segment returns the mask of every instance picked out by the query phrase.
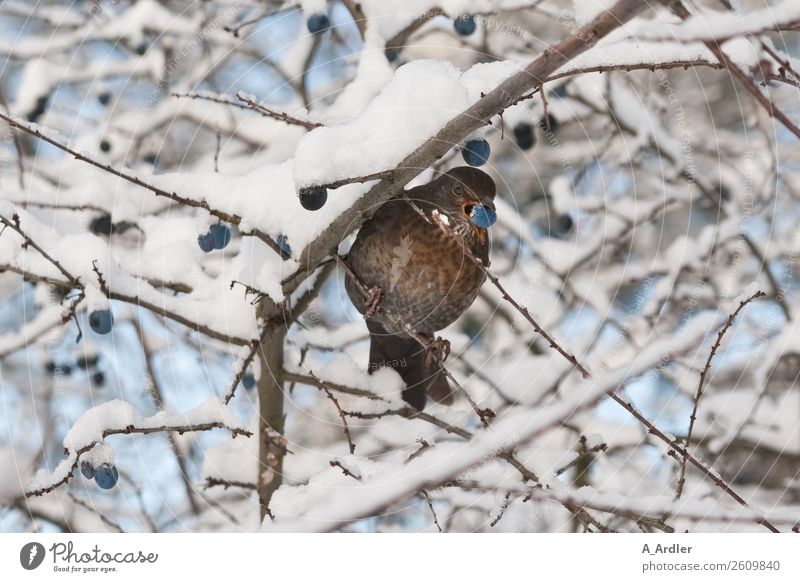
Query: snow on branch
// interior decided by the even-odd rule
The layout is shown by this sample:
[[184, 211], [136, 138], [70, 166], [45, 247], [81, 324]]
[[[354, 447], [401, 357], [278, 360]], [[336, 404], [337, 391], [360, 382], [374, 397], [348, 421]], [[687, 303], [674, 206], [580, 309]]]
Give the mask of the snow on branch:
[[[300, 263], [305, 269], [312, 270], [328, 256], [345, 236], [360, 226], [380, 204], [396, 194], [399, 190], [473, 132], [479, 129], [491, 118], [513, 104], [530, 90], [539, 86], [569, 60], [586, 51], [609, 33], [631, 19], [646, 8], [646, 4], [632, 0], [621, 0], [608, 10], [603, 12], [591, 22], [544, 52], [521, 71], [510, 76], [463, 111], [451, 119], [432, 137], [396, 164], [396, 170], [389, 179], [383, 179], [337, 217], [325, 231], [302, 250]], [[302, 277], [293, 276], [284, 280], [284, 289], [289, 291], [301, 283]], [[307, 137], [313, 139], [316, 130]]]
[[41, 470], [25, 488], [25, 497], [44, 495], [67, 483], [78, 466], [81, 456], [102, 443], [109, 436], [121, 434], [150, 434], [160, 432], [175, 432], [179, 434], [216, 429], [227, 429], [234, 437], [238, 435], [252, 436], [252, 432], [218, 399], [213, 397], [183, 414], [169, 414], [161, 412], [149, 417], [143, 417], [136, 413], [130, 403], [120, 400], [113, 400], [87, 410], [75, 421], [63, 440], [64, 451], [66, 456], [51, 473]]
[[661, 363], [694, 348], [707, 336], [709, 329], [725, 321], [720, 314], [708, 314], [696, 318], [677, 336], [656, 341], [642, 351], [626, 369], [613, 371], [588, 383], [578, 380], [567, 383], [562, 391], [566, 395], [561, 401], [540, 409], [532, 416], [529, 410], [509, 412], [507, 416], [500, 418], [470, 441], [469, 447], [454, 447], [443, 444], [417, 458], [409, 466], [391, 467], [369, 480], [343, 483], [341, 488], [329, 492], [323, 503], [310, 506], [303, 515], [293, 519], [276, 514], [275, 522], [265, 522], [262, 531], [332, 531], [352, 521], [374, 515], [383, 509], [414, 494], [421, 489], [433, 489], [452, 479], [487, 457], [493, 457], [530, 441], [583, 410], [593, 406], [606, 395]]
[[800, 5], [794, 0], [784, 0], [778, 4], [756, 10], [728, 12], [704, 9], [677, 24], [652, 21], [640, 22], [628, 29], [632, 35], [650, 40], [690, 42], [703, 41], [712, 41], [718, 43], [734, 38], [796, 28], [800, 23]]

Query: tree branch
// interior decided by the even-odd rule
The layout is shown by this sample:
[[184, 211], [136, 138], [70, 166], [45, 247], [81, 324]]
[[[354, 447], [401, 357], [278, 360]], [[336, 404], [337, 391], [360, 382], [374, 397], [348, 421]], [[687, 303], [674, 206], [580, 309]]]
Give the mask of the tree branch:
[[467, 109], [452, 119], [446, 126], [398, 164], [392, 180], [383, 179], [346, 211], [339, 215], [325, 231], [305, 248], [299, 261], [303, 269], [283, 282], [285, 292], [296, 288], [304, 278], [304, 273], [311, 270], [335, 250], [339, 243], [349, 233], [355, 230], [379, 208], [381, 204], [401, 191], [404, 186], [474, 131], [484, 126], [488, 120], [508, 107], [527, 92], [541, 85], [546, 78], [571, 59], [587, 50], [612, 31], [646, 9], [647, 4], [638, 0], [621, 0], [608, 10], [604, 11], [592, 21], [562, 41], [548, 48], [522, 71], [506, 80]]

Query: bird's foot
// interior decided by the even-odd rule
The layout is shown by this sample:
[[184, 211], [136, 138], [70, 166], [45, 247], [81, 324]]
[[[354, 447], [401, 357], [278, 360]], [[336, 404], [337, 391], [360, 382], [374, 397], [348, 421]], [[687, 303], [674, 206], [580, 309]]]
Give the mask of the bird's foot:
[[443, 338], [437, 337], [430, 342], [426, 348], [426, 365], [430, 366], [435, 363], [441, 365], [447, 358], [450, 352], [450, 342]]
[[378, 287], [373, 287], [368, 290], [368, 296], [366, 302], [366, 308], [365, 316], [368, 318], [372, 318], [377, 312], [380, 306], [380, 304], [383, 298], [383, 290]]

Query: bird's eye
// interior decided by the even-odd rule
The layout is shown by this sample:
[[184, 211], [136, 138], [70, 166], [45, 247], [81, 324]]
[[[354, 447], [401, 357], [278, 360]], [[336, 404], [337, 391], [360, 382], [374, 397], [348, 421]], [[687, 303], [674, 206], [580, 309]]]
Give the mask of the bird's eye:
[[452, 189], [455, 194], [459, 195], [463, 194], [464, 191], [462, 186], [460, 185], [462, 184], [454, 184], [453, 188]]

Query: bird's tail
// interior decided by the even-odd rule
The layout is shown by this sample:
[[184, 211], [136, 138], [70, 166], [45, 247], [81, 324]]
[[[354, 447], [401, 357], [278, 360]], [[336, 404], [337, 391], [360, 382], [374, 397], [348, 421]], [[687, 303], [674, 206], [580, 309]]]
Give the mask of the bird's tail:
[[388, 367], [397, 371], [408, 386], [403, 391], [403, 399], [417, 410], [424, 409], [428, 394], [436, 402], [448, 405], [453, 403], [453, 392], [447, 378], [438, 364], [427, 358], [425, 349], [415, 340], [403, 334], [390, 334], [379, 323], [367, 321], [371, 342], [370, 346], [369, 367], [370, 373], [382, 367]]

